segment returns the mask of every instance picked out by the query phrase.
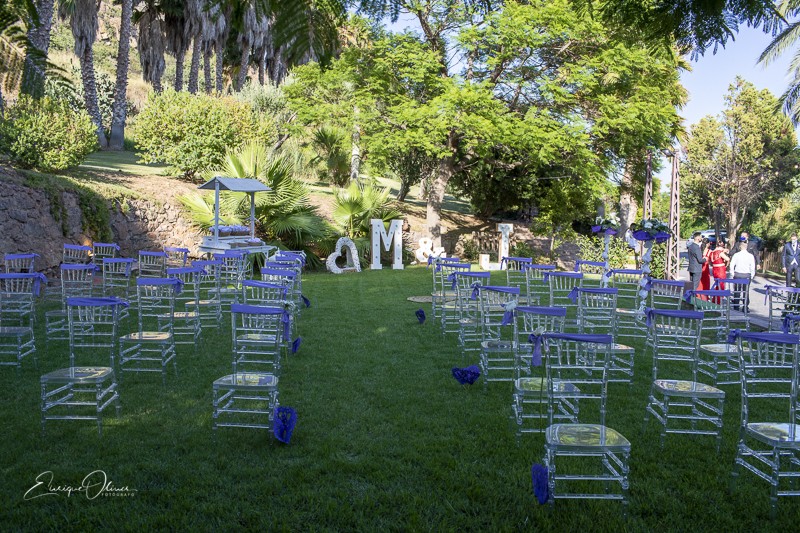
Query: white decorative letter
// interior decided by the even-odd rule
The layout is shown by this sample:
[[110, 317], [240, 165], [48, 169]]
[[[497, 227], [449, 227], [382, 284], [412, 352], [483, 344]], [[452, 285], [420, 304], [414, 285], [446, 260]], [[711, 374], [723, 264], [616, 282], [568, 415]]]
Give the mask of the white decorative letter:
[[382, 242], [384, 250], [389, 251], [393, 242], [393, 269], [403, 269], [402, 256], [402, 220], [398, 219], [392, 220], [390, 224], [388, 234], [384, 228], [384, 222], [380, 219], [370, 219], [371, 233], [372, 256], [371, 269], [382, 269], [380, 258], [380, 248]]

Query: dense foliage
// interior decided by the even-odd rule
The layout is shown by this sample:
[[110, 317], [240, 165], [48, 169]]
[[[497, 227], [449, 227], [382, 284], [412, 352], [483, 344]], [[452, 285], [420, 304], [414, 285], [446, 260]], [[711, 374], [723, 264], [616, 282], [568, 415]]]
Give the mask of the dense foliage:
[[161, 162], [169, 165], [170, 171], [190, 177], [222, 165], [227, 151], [235, 150], [257, 133], [250, 106], [234, 99], [169, 91], [151, 95], [148, 104], [138, 116], [132, 128], [133, 138], [143, 162]]
[[7, 110], [4, 119], [0, 119], [0, 151], [8, 153], [14, 162], [21, 166], [48, 171], [65, 169], [80, 164], [87, 155], [97, 148], [97, 140], [94, 128], [86, 111], [72, 109], [65, 101], [46, 98], [36, 100], [23, 95], [14, 106]]

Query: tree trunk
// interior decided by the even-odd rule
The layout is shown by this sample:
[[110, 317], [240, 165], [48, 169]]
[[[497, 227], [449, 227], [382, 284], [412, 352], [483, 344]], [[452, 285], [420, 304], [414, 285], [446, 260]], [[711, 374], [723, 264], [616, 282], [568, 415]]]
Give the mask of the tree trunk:
[[124, 132], [127, 109], [127, 99], [126, 95], [128, 79], [131, 26], [132, 22], [132, 10], [133, 0], [122, 0], [122, 8], [120, 28], [116, 75], [116, 81], [112, 111], [111, 131], [109, 144], [109, 148], [116, 150], [122, 150], [124, 146]]
[[[356, 123], [353, 130], [352, 137], [351, 162], [350, 175], [351, 182], [359, 183], [360, 167], [361, 162], [360, 143], [360, 136], [359, 125]], [[359, 111], [357, 107], [354, 107], [354, 116], [358, 116]]]
[[401, 178], [400, 188], [397, 197], [397, 201], [401, 202], [405, 202], [407, 196], [410, 190], [410, 179], [406, 178]]
[[635, 222], [638, 206], [637, 202], [632, 193], [633, 189], [633, 176], [631, 166], [626, 164], [623, 174], [620, 186], [620, 210], [619, 214], [620, 224], [620, 235], [624, 235], [632, 223]]
[[175, 81], [174, 88], [177, 93], [183, 90], [183, 75], [185, 54], [185, 50], [181, 50], [176, 53], [176, 66]]
[[209, 47], [204, 54], [204, 66], [203, 64], [204, 80], [205, 90], [206, 94], [211, 94], [213, 90], [211, 74], [211, 48]]
[[[42, 57], [47, 57], [49, 47], [55, 0], [38, 0], [35, 4], [39, 19], [39, 26], [29, 25], [27, 35], [30, 42]], [[44, 95], [45, 72], [41, 65], [36, 64], [30, 50], [28, 50], [22, 79], [21, 92], [32, 96], [37, 99]]]
[[248, 72], [250, 60], [250, 45], [247, 43], [243, 43], [242, 50], [242, 55], [240, 67], [236, 87], [237, 92], [242, 90], [247, 79]]
[[260, 85], [263, 86], [265, 82], [265, 74], [266, 60], [263, 56], [258, 63], [258, 80]]
[[448, 136], [447, 142], [449, 154], [439, 161], [437, 172], [428, 192], [428, 198], [426, 212], [427, 229], [433, 242], [432, 247], [434, 248], [442, 246], [441, 223], [441, 210], [446, 187], [450, 179], [455, 173], [455, 156], [457, 144], [456, 132], [451, 130]]
[[194, 94], [198, 92], [201, 47], [200, 38], [197, 36], [193, 39], [192, 56], [188, 88], [189, 93]]
[[84, 91], [84, 104], [91, 119], [96, 128], [99, 144], [101, 148], [106, 148], [108, 144], [102, 122], [98, 101], [96, 86], [95, 73], [93, 63], [93, 52], [91, 46], [86, 46], [83, 55], [79, 58], [80, 62], [81, 74]]
[[221, 94], [223, 91], [223, 56], [224, 46], [218, 42], [215, 50], [216, 60], [215, 79], [216, 77], [216, 91]]
[[2, 86], [0, 86], [0, 119], [4, 119], [4, 100], [2, 90]]

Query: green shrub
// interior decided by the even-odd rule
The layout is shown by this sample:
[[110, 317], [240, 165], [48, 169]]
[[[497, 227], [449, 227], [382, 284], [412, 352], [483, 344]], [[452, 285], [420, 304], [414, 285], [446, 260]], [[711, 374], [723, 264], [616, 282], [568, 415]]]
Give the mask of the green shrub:
[[88, 114], [84, 111], [78, 111], [71, 109], [68, 103], [46, 97], [38, 100], [22, 95], [14, 107], [9, 109], [4, 120], [0, 120], [0, 151], [6, 152], [17, 165], [47, 171], [62, 170], [80, 164], [86, 156], [97, 148], [97, 138], [96, 131]]
[[151, 95], [146, 106], [137, 117], [132, 129], [132, 136], [142, 162], [148, 163], [159, 162], [167, 164], [171, 173], [192, 177], [204, 171], [223, 166], [226, 151], [236, 149], [252, 137], [255, 130], [251, 110], [248, 105], [231, 98], [181, 92], [168, 90], [160, 94]]

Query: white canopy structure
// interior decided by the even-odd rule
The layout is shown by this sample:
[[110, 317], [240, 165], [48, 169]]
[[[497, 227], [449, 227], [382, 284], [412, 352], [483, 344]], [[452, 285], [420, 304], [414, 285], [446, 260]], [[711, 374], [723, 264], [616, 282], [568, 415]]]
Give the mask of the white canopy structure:
[[214, 242], [219, 243], [219, 221], [220, 199], [220, 190], [249, 193], [251, 202], [250, 217], [250, 237], [254, 239], [255, 205], [254, 198], [256, 192], [266, 192], [272, 189], [256, 179], [246, 178], [237, 178], [217, 176], [198, 187], [202, 190], [215, 190]]

